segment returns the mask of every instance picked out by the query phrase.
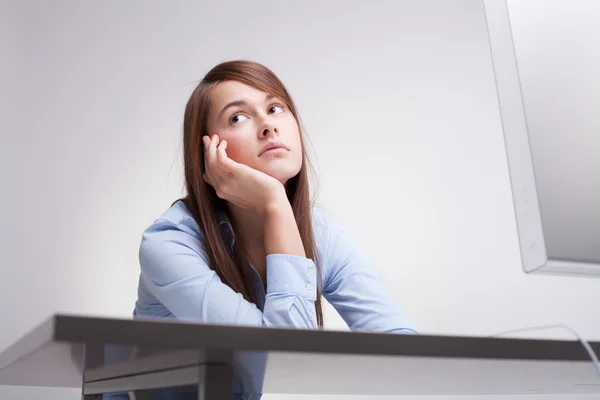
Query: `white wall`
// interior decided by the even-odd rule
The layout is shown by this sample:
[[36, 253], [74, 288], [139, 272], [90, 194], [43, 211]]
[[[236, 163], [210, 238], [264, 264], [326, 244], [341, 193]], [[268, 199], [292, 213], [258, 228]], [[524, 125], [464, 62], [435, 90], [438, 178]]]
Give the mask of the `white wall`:
[[[408, 316], [422, 333], [481, 335], [519, 327], [561, 322], [572, 326], [588, 339], [600, 339], [598, 315], [600, 280], [526, 275], [521, 270], [510, 188], [483, 8], [479, 1], [430, 0], [359, 2], [294, 2], [268, 1], [240, 2], [88, 2], [66, 1], [42, 2], [5, 0], [0, 6], [0, 63], [0, 92], [2, 249], [0, 301], [3, 305], [0, 349], [6, 346], [51, 313], [59, 311], [129, 317], [135, 301], [138, 270], [137, 253], [141, 232], [183, 192], [180, 139], [184, 104], [199, 79], [216, 63], [242, 57], [262, 62], [274, 70], [292, 91], [315, 150], [321, 176], [320, 203], [362, 240]], [[0, 399], [78, 399], [77, 390], [0, 387]], [[329, 309], [325, 310], [328, 329], [345, 329], [343, 322]], [[539, 332], [532, 336], [570, 337], [562, 332]]]

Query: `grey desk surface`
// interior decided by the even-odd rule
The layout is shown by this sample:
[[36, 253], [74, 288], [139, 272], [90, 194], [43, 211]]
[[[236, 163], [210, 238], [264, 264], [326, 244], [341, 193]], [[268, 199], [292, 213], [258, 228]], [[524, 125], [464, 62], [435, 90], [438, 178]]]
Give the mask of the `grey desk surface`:
[[[517, 394], [550, 393], [600, 393], [600, 377], [583, 346], [577, 341], [383, 334], [241, 327], [197, 324], [162, 320], [133, 320], [65, 315], [54, 315], [0, 354], [0, 384], [34, 386], [81, 387], [82, 383], [131, 374], [132, 368], [136, 371], [183, 371], [191, 367], [217, 361], [222, 352], [233, 354], [236, 361], [236, 371], [246, 374], [261, 370], [261, 390], [265, 393], [328, 394]], [[100, 363], [83, 374], [84, 348], [88, 354], [101, 354]], [[600, 341], [590, 344], [596, 353], [600, 354]]]

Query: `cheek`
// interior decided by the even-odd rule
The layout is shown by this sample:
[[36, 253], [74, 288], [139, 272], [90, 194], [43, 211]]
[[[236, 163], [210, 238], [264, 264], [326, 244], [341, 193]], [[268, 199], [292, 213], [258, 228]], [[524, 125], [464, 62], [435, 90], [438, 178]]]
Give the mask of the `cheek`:
[[300, 160], [302, 159], [302, 144], [300, 136], [299, 132], [298, 134], [297, 132], [293, 139], [293, 144], [295, 151], [295, 152]]
[[292, 149], [294, 155], [293, 159], [295, 165], [300, 166], [302, 163], [303, 154], [302, 153], [302, 144], [298, 127], [294, 120], [287, 130], [289, 134], [284, 140], [287, 145]]
[[249, 159], [248, 150], [248, 146], [244, 146], [240, 141], [232, 140], [227, 140], [227, 154], [229, 158], [238, 163], [246, 164]]
[[286, 121], [284, 126], [282, 126], [282, 131], [286, 133], [284, 138], [285, 143], [295, 147], [298, 151], [301, 147], [301, 143], [299, 129], [298, 125], [293, 117]]

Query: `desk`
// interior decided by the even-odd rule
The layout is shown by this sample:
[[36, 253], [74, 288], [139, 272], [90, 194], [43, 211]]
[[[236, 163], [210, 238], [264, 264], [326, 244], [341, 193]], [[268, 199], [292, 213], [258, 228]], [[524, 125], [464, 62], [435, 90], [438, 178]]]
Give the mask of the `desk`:
[[[232, 399], [231, 392], [242, 393], [395, 395], [444, 394], [531, 394], [550, 393], [563, 394], [600, 393], [600, 377], [579, 341], [383, 334], [262, 328], [198, 324], [169, 320], [133, 320], [58, 314], [49, 318], [0, 354], [0, 385], [13, 385], [82, 388], [83, 399], [94, 399], [101, 393], [137, 391], [141, 397], [151, 389], [194, 385], [198, 390], [198, 399]], [[591, 342], [593, 350], [600, 355], [600, 342]]]

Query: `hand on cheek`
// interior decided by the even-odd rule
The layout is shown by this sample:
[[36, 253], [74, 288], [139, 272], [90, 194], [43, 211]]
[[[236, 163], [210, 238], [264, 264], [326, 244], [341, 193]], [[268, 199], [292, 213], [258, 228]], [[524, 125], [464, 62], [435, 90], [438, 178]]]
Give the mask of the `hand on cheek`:
[[285, 198], [285, 190], [283, 185], [276, 179], [264, 173], [240, 163], [234, 161], [226, 155], [227, 142], [219, 139], [218, 135], [213, 135], [210, 139], [207, 135], [202, 138], [205, 151], [205, 172], [203, 176], [204, 180], [215, 189], [217, 196], [230, 202], [242, 208], [250, 209], [261, 214], [273, 203]]

